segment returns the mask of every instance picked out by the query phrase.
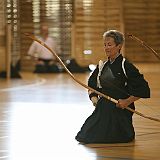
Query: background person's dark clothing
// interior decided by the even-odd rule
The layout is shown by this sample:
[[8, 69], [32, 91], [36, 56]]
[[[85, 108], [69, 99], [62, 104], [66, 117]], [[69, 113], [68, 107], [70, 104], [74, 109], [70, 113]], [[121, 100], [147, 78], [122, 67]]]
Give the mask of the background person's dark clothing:
[[46, 60], [40, 59], [38, 60], [43, 61], [44, 64], [36, 64], [35, 68], [34, 73], [56, 73], [60, 72], [59, 67], [55, 64], [54, 63], [52, 64], [49, 63], [53, 61], [51, 60]]

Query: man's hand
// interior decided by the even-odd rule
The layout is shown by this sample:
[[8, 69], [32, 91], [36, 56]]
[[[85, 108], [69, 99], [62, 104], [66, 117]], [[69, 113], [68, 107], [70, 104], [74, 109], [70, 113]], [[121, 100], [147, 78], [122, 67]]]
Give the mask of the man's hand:
[[129, 104], [130, 106], [130, 101], [127, 99], [119, 99], [117, 104], [115, 105], [118, 107], [122, 109], [126, 108], [126, 106], [127, 108]]
[[41, 60], [37, 60], [37, 64], [40, 65], [44, 65], [44, 62]]
[[141, 98], [138, 97], [130, 96], [129, 98], [125, 99], [119, 99], [117, 104], [115, 105], [118, 107], [123, 109], [127, 107], [132, 103], [137, 100]]
[[98, 100], [98, 98], [94, 96], [94, 97], [91, 98], [91, 100], [94, 106], [96, 107]]

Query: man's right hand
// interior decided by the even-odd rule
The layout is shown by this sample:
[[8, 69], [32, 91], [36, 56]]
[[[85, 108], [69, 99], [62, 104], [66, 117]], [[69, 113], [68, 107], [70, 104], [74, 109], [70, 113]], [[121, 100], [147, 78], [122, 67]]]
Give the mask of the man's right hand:
[[91, 100], [94, 106], [96, 107], [98, 100], [98, 98], [94, 96], [94, 97], [91, 98]]

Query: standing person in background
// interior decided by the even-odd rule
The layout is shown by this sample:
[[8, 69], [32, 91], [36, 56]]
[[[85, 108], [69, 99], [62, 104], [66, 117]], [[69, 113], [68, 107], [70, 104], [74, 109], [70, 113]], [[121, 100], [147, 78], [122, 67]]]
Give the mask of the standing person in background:
[[116, 104], [109, 100], [99, 96], [95, 93], [91, 91], [88, 91], [89, 97], [92, 102], [96, 107], [93, 113], [89, 116], [76, 136], [76, 140], [82, 143], [126, 143], [135, 140], [135, 133], [134, 128], [132, 123], [132, 119], [133, 113], [124, 108], [129, 107], [135, 110], [134, 102], [141, 98], [150, 98], [150, 89], [147, 82], [144, 77], [135, 66], [123, 57], [121, 50], [124, 41], [124, 37], [122, 33], [118, 31], [114, 30], [110, 30], [105, 32], [103, 36], [104, 44], [104, 49], [106, 54], [106, 58], [105, 62], [101, 61], [97, 67], [93, 72], [89, 78], [87, 85], [117, 100], [119, 102]]
[[[35, 57], [36, 57], [36, 62], [35, 71], [33, 72], [38, 73], [50, 73], [59, 72], [59, 67], [58, 69], [56, 57], [55, 58], [51, 52], [50, 52], [45, 48], [37, 42], [34, 41], [31, 45], [28, 51], [28, 55]], [[54, 39], [47, 34], [49, 34], [48, 27], [47, 25], [42, 25], [41, 28], [41, 36], [39, 37], [39, 41], [40, 40], [50, 47], [53, 50], [57, 53], [59, 53], [59, 50], [57, 45]]]

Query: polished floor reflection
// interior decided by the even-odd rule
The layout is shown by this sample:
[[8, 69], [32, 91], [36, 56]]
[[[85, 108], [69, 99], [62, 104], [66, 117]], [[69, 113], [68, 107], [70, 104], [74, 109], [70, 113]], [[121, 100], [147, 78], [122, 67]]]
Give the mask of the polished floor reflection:
[[[23, 78], [21, 79], [13, 79], [9, 81], [0, 78], [0, 159], [9, 160], [100, 160], [106, 159], [121, 160], [148, 160], [152, 159], [156, 160], [160, 159], [159, 149], [160, 145], [160, 123], [145, 119], [137, 115], [134, 115], [134, 124], [136, 132], [136, 141], [131, 143], [121, 144], [94, 144], [82, 145], [77, 142], [74, 138], [77, 132], [78, 132], [84, 121], [92, 112], [94, 108], [88, 98], [86, 89], [76, 83], [66, 74], [44, 74], [38, 75], [30, 73], [21, 73]], [[159, 104], [160, 100], [160, 64], [137, 64], [140, 69], [144, 74], [150, 85], [152, 90], [151, 99], [137, 101], [137, 110], [145, 114], [156, 118], [160, 118]], [[75, 77], [86, 84], [89, 73], [84, 74], [75, 74]]]

